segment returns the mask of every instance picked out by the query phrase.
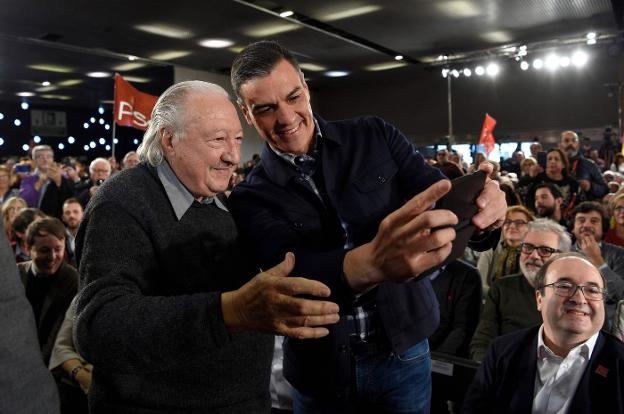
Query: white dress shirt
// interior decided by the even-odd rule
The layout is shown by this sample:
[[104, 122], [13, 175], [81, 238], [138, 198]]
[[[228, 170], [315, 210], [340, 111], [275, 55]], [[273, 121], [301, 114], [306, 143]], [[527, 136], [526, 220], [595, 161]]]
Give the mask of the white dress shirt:
[[568, 410], [571, 401], [593, 351], [599, 332], [596, 333], [585, 342], [572, 349], [565, 358], [559, 357], [545, 345], [543, 338], [543, 324], [538, 331], [537, 358], [537, 370], [535, 379], [534, 396], [532, 414], [565, 414]]

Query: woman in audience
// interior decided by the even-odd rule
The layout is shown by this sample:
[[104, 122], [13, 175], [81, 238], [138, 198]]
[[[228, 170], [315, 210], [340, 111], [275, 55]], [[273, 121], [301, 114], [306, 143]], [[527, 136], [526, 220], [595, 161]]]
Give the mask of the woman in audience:
[[605, 242], [621, 246], [624, 246], [624, 194], [619, 194], [611, 200], [611, 205], [612, 217], [614, 218], [615, 226], [607, 231], [604, 241]]
[[616, 153], [613, 162], [610, 167], [610, 170], [621, 173], [624, 173], [624, 154], [620, 153]]
[[533, 168], [531, 174], [534, 175], [525, 203], [529, 208], [534, 209], [534, 202], [535, 190], [538, 184], [545, 182], [549, 182], [558, 186], [563, 196], [563, 201], [561, 207], [562, 217], [569, 220], [570, 214], [574, 207], [584, 200], [584, 195], [577, 180], [568, 174], [569, 168], [569, 162], [565, 153], [556, 147], [547, 152], [547, 162], [545, 171], [540, 167]]
[[26, 201], [19, 197], [11, 197], [5, 201], [2, 205], [2, 219], [6, 234], [8, 239], [11, 240], [12, 226], [13, 221], [19, 212], [23, 209], [27, 207]]
[[19, 192], [17, 189], [11, 188], [11, 183], [10, 170], [4, 165], [0, 165], [0, 205], [4, 204], [4, 202], [13, 197], [19, 196]]
[[520, 271], [519, 266], [519, 247], [528, 229], [527, 224], [535, 218], [533, 214], [524, 206], [518, 205], [509, 207], [507, 211], [505, 220], [503, 224], [501, 240], [496, 248], [485, 251], [480, 254], [477, 264], [478, 270], [481, 276], [484, 289], [488, 288], [494, 279], [517, 273]]

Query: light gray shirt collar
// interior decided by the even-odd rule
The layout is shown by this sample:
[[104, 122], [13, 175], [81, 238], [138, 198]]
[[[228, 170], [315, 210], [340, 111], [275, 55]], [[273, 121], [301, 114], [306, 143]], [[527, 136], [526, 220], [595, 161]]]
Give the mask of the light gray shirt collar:
[[[179, 221], [190, 207], [195, 199], [185, 186], [181, 182], [175, 174], [166, 160], [162, 160], [164, 161], [156, 167], [157, 174], [163, 186], [178, 220]], [[227, 212], [228, 210], [225, 205], [216, 197], [205, 197], [202, 201], [203, 204], [210, 204], [214, 202], [217, 207]]]

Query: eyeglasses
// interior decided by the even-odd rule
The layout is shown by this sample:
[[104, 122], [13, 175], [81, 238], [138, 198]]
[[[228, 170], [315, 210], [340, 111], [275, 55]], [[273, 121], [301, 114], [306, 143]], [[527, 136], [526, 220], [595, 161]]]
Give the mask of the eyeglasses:
[[532, 244], [528, 243], [521, 243], [520, 248], [522, 253], [529, 255], [533, 253], [533, 251], [537, 249], [538, 255], [543, 258], [550, 257], [554, 253], [559, 253], [561, 250], [551, 248], [546, 246], [536, 246]]
[[624, 206], [618, 206], [614, 208], [614, 212], [619, 212], [617, 213], [624, 211]]
[[509, 226], [513, 224], [514, 225], [517, 227], [524, 226], [528, 224], [528, 222], [523, 220], [506, 220], [503, 222], [503, 226]]
[[565, 281], [560, 281], [549, 284], [543, 286], [544, 288], [549, 287], [553, 287], [555, 294], [562, 297], [570, 298], [576, 294], [577, 289], [580, 289], [584, 296], [588, 300], [597, 301], [604, 300], [605, 295], [605, 291], [599, 287], [595, 285], [577, 285], [573, 283]]

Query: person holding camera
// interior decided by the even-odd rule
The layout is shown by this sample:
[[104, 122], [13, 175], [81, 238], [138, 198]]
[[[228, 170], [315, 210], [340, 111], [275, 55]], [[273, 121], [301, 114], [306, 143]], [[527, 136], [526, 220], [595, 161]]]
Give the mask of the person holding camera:
[[90, 180], [82, 186], [82, 191], [79, 190], [76, 198], [80, 201], [81, 205], [85, 208], [90, 199], [94, 196], [99, 187], [104, 181], [110, 177], [112, 168], [110, 162], [104, 158], [98, 157], [92, 161], [89, 167]]
[[38, 208], [46, 214], [58, 218], [62, 217], [62, 206], [64, 201], [74, 195], [74, 188], [73, 183], [62, 175], [62, 169], [54, 160], [54, 153], [51, 147], [47, 145], [38, 145], [33, 148], [32, 155], [36, 167], [32, 174], [24, 176], [21, 181], [20, 190], [20, 195], [27, 203], [29, 207]]

